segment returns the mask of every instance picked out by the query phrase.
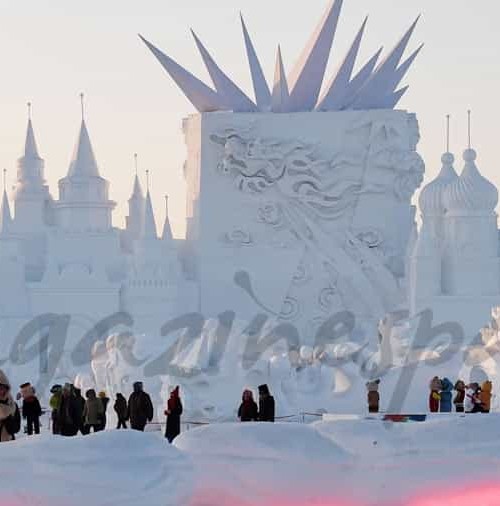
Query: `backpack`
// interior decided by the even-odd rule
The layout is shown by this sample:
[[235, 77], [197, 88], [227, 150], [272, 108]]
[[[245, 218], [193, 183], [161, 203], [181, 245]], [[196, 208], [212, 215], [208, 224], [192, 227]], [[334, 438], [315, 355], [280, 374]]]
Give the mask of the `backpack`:
[[21, 429], [21, 417], [19, 408], [16, 403], [16, 408], [15, 413], [4, 421], [4, 426], [8, 433], [14, 436], [14, 435], [19, 433]]

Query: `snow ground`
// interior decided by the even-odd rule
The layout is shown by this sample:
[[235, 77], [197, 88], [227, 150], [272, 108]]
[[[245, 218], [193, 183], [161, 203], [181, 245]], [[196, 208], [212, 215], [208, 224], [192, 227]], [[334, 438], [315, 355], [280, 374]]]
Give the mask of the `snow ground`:
[[434, 415], [423, 423], [392, 424], [376, 419], [327, 420], [309, 425], [290, 423], [274, 424], [215, 424], [188, 431], [181, 435], [173, 446], [168, 445], [159, 433], [135, 433], [131, 431], [111, 431], [89, 436], [66, 439], [45, 435], [0, 445], [1, 470], [0, 474], [1, 506], [138, 506], [307, 506], [500, 506], [500, 415], [486, 415]]

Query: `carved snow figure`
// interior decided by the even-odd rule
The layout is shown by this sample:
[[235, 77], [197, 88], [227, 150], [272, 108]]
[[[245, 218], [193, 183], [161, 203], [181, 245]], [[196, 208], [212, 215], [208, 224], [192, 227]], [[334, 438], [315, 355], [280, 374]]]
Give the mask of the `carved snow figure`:
[[448, 413], [452, 411], [452, 393], [454, 385], [452, 383], [448, 378], [443, 378], [441, 382], [440, 401], [440, 405], [439, 410], [444, 413], [444, 412]]
[[435, 413], [439, 411], [440, 399], [440, 392], [442, 388], [442, 383], [440, 379], [436, 376], [431, 380], [430, 384], [429, 405], [429, 409], [431, 413]]
[[108, 359], [108, 354], [105, 341], [98, 341], [94, 343], [91, 352], [91, 365], [92, 371], [94, 375], [94, 380], [97, 390], [106, 390], [107, 385], [107, 381], [106, 366]]

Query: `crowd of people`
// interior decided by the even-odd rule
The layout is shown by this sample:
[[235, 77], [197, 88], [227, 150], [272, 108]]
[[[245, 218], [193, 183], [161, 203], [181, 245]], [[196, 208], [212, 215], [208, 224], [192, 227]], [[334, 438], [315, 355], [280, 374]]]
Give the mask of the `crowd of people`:
[[[49, 401], [52, 430], [52, 434], [70, 437], [80, 434], [85, 435], [105, 430], [107, 425], [107, 409], [110, 400], [104, 391], [98, 393], [93, 389], [86, 390], [84, 398], [80, 389], [69, 383], [63, 385], [55, 384], [50, 391], [51, 395]], [[16, 434], [20, 433], [23, 417], [26, 421], [26, 431], [28, 435], [40, 434], [40, 421], [43, 411], [33, 386], [29, 383], [22, 384], [16, 400], [22, 400], [21, 411], [11, 392], [11, 385], [6, 375], [0, 369], [0, 442], [15, 440]], [[117, 429], [128, 429], [129, 423], [132, 430], [144, 431], [147, 424], [152, 422], [154, 417], [154, 408], [149, 394], [144, 391], [142, 381], [133, 384], [133, 390], [128, 401], [122, 393], [117, 393], [113, 408], [117, 419]], [[259, 398], [258, 405], [254, 400], [252, 390], [244, 390], [238, 416], [241, 422], [261, 421], [266, 422], [275, 422], [275, 401], [266, 384], [258, 386]], [[178, 385], [171, 392], [164, 413], [166, 420], [165, 438], [171, 443], [181, 432], [181, 418], [183, 408]]]
[[[86, 390], [84, 398], [80, 389], [69, 383], [62, 385], [55, 385], [51, 388], [50, 407], [53, 434], [72, 437], [80, 434], [85, 435], [105, 430], [107, 425], [107, 410], [110, 400], [104, 391], [98, 393], [93, 389]], [[0, 442], [12, 441], [21, 429], [22, 419], [26, 421], [26, 432], [29, 436], [40, 433], [40, 421], [43, 411], [33, 386], [29, 383], [22, 384], [15, 400], [12, 395], [10, 382], [4, 372], [0, 370]], [[476, 382], [468, 384], [461, 380], [452, 383], [449, 379], [435, 376], [430, 382], [429, 409], [431, 413], [451, 413], [454, 405], [456, 413], [489, 413], [491, 409], [492, 393], [492, 381], [486, 380], [480, 385]], [[117, 419], [117, 429], [127, 429], [129, 424], [131, 429], [143, 432], [147, 424], [153, 422], [154, 410], [150, 395], [144, 391], [143, 382], [135, 382], [133, 386], [133, 391], [127, 400], [123, 394], [117, 393], [113, 408]], [[275, 401], [267, 384], [258, 386], [258, 404], [254, 399], [254, 394], [249, 388], [243, 391], [242, 400], [237, 413], [238, 419], [242, 422], [275, 422]], [[171, 391], [164, 414], [166, 418], [165, 436], [170, 443], [180, 434], [183, 408], [178, 385]], [[368, 407], [369, 413], [378, 413], [380, 408], [379, 379], [366, 383]], [[21, 411], [16, 401], [22, 401]]]
[[[448, 413], [453, 412], [453, 405], [456, 413], [489, 413], [491, 409], [492, 393], [493, 386], [491, 381], [487, 380], [481, 384], [474, 382], [467, 384], [462, 380], [457, 380], [454, 385], [448, 378], [440, 378], [436, 375], [430, 382], [429, 386], [430, 392], [428, 402], [430, 413]], [[368, 408], [369, 413], [378, 413], [380, 408], [380, 396], [379, 392], [380, 380], [375, 380], [366, 383]]]
[[[466, 384], [463, 380], [459, 380], [454, 384], [447, 378], [440, 378], [436, 376], [430, 382], [429, 408], [432, 413], [440, 412], [444, 413], [453, 411], [452, 407], [454, 404], [456, 413], [489, 413], [491, 409], [492, 391], [492, 381], [486, 380], [480, 385], [476, 382]], [[453, 398], [453, 391], [457, 392]]]

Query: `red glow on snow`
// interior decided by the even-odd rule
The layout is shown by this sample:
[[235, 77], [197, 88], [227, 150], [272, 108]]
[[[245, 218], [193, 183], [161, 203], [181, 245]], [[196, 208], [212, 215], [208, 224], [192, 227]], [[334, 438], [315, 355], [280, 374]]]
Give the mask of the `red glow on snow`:
[[422, 494], [417, 498], [409, 502], [408, 506], [500, 506], [500, 485], [496, 484], [475, 484], [464, 487], [457, 487], [452, 490], [442, 492]]

